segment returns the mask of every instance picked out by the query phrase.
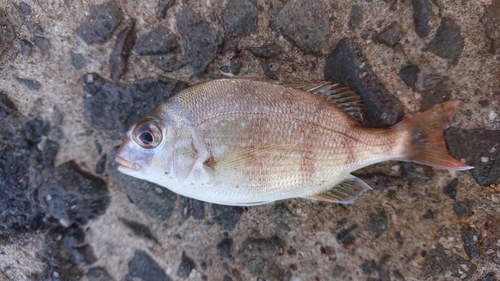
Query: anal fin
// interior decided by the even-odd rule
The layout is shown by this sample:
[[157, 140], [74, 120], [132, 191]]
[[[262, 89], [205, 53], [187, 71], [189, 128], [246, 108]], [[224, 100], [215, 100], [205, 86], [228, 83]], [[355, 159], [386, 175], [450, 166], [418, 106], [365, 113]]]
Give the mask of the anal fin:
[[307, 198], [335, 203], [346, 204], [350, 204], [354, 202], [362, 193], [371, 189], [365, 182], [355, 176], [351, 176], [338, 184], [331, 189], [323, 193], [308, 197]]

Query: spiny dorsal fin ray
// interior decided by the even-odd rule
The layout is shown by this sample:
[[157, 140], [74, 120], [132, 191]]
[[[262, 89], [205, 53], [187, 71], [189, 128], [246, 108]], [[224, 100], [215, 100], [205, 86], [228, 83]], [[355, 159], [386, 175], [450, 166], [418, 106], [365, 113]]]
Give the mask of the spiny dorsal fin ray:
[[273, 82], [284, 87], [288, 87], [296, 89], [315, 94], [334, 104], [345, 112], [354, 119], [362, 123], [365, 123], [367, 119], [367, 113], [366, 108], [358, 95], [347, 87], [341, 87], [337, 84], [332, 84], [328, 82], [308, 83], [295, 83]]
[[306, 198], [336, 203], [346, 204], [350, 204], [354, 202], [362, 193], [371, 189], [367, 184], [360, 179], [354, 176], [351, 176], [331, 189], [323, 193], [312, 196]]

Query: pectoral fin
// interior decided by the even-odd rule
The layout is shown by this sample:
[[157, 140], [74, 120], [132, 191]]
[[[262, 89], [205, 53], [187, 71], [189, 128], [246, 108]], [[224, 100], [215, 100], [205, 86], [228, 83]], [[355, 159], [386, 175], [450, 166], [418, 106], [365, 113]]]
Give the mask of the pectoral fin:
[[323, 193], [312, 196], [306, 198], [336, 203], [345, 204], [350, 204], [354, 202], [360, 195], [366, 191], [372, 189], [367, 184], [360, 179], [354, 176], [350, 176], [350, 177], [340, 183], [331, 189]]

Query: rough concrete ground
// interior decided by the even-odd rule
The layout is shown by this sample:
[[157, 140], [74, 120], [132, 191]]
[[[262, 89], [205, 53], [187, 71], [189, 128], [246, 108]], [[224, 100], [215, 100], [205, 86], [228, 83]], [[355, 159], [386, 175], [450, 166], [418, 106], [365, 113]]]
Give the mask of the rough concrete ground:
[[[354, 1], [299, 0], [118, 1], [100, 6], [105, 1], [20, 1], [0, 0], [0, 213], [0, 280], [433, 280], [498, 280], [500, 276], [500, 55], [500, 1], [386, 0]], [[294, 199], [256, 207], [241, 208], [212, 205], [178, 196], [155, 186], [117, 173], [113, 155], [127, 126], [163, 99], [189, 85], [223, 76], [220, 69], [242, 76], [276, 78], [283, 81], [303, 82], [329, 80], [347, 85], [358, 92], [371, 111], [371, 126], [388, 125], [448, 99], [463, 100], [446, 136], [451, 154], [477, 169], [466, 172], [453, 173], [417, 165], [393, 162], [377, 165], [357, 172], [375, 189], [348, 206]]]

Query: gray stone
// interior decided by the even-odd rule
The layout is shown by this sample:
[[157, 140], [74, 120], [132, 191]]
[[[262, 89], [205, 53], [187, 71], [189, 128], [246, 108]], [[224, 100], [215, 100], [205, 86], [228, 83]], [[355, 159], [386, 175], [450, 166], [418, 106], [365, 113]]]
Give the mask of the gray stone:
[[303, 1], [297, 0], [289, 0], [276, 16], [274, 24], [277, 29], [286, 37], [298, 46], [302, 50], [306, 52], [317, 53], [321, 52], [322, 49], [327, 40], [330, 35], [330, 16], [327, 11], [327, 6], [320, 0]]
[[137, 249], [132, 259], [128, 262], [129, 268], [129, 274], [131, 277], [135, 277], [139, 278], [144, 281], [148, 280], [163, 281], [169, 281], [171, 280], [169, 276], [165, 274], [165, 272], [151, 256], [145, 252]]
[[111, 53], [109, 62], [110, 74], [111, 79], [115, 80], [119, 80], [122, 75], [126, 72], [128, 65], [128, 60], [131, 54], [131, 51], [135, 43], [136, 38], [135, 33], [135, 24], [133, 21], [130, 25], [125, 27], [118, 35], [116, 39], [115, 44]]
[[201, 76], [205, 70], [209, 63], [211, 63], [216, 56], [218, 46], [222, 44], [222, 39], [219, 34], [210, 27], [207, 22], [202, 19], [188, 8], [185, 8], [176, 15], [177, 27], [179, 33], [181, 37], [182, 46], [186, 60], [192, 66], [194, 74], [197, 76]]
[[461, 234], [465, 252], [470, 259], [474, 259], [480, 255], [480, 252], [478, 242], [478, 234], [468, 228], [462, 227]]
[[387, 26], [380, 31], [377, 36], [377, 41], [390, 47], [394, 46], [401, 40], [402, 36], [402, 32], [400, 27], [398, 23], [397, 22], [393, 22]]
[[470, 217], [475, 214], [474, 213], [471, 208], [470, 203], [471, 202], [467, 199], [461, 202], [455, 202], [453, 206], [454, 213], [456, 214], [458, 218], [466, 218]]
[[86, 275], [89, 281], [112, 281], [113, 279], [106, 270], [105, 268], [101, 267], [94, 267], [89, 269]]
[[136, 52], [140, 55], [157, 55], [166, 54], [176, 49], [178, 45], [175, 35], [167, 28], [161, 26], [154, 29], [148, 33], [139, 38], [137, 42], [136, 48]]
[[280, 53], [281, 53], [282, 49], [279, 45], [275, 44], [271, 44], [273, 45], [269, 45], [260, 47], [248, 47], [247, 50], [254, 56], [260, 58], [270, 58], [275, 56]]
[[12, 47], [12, 44], [16, 36], [14, 28], [11, 23], [7, 20], [7, 17], [5, 13], [1, 8], [0, 10], [0, 64], [6, 58]]
[[277, 237], [270, 238], [247, 238], [242, 244], [240, 252], [244, 260], [245, 266], [248, 271], [255, 276], [263, 278], [268, 281], [274, 281], [289, 280], [291, 276], [290, 270], [288, 267], [282, 266], [278, 259], [280, 248], [281, 252], [285, 246], [285, 242]]
[[218, 251], [220, 256], [226, 258], [230, 258], [231, 256], [231, 247], [233, 243], [233, 239], [231, 238], [226, 238], [220, 242], [217, 246]]
[[419, 72], [420, 71], [418, 66], [416, 65], [407, 65], [400, 69], [399, 75], [406, 85], [410, 87], [414, 90], [415, 90], [415, 84], [417, 80], [417, 76]]
[[487, 35], [491, 42], [489, 52], [493, 54], [500, 54], [500, 0], [493, 0], [490, 5], [485, 6], [485, 11], [481, 19], [482, 24], [485, 26]]
[[106, 43], [111, 37], [113, 33], [123, 18], [123, 14], [118, 4], [112, 1], [98, 5], [94, 5], [90, 8], [90, 12], [83, 23], [82, 23], [78, 29], [78, 34], [87, 44], [91, 44], [95, 43], [102, 44]]
[[264, 61], [260, 61], [260, 64], [262, 68], [264, 75], [269, 78], [273, 80], [278, 80], [278, 78], [271, 69], [269, 65]]
[[84, 57], [81, 55], [72, 51], [69, 53], [71, 54], [72, 64], [77, 70], [80, 69], [84, 68], [86, 66], [86, 62]]
[[180, 52], [171, 52], [169, 53], [164, 55], [160, 55], [155, 57], [154, 62], [155, 66], [162, 70], [166, 72], [170, 72], [175, 71], [181, 68], [187, 64], [187, 63]]
[[23, 15], [30, 16], [32, 13], [32, 9], [30, 5], [23, 1], [20, 1], [18, 5], [19, 5], [20, 10], [25, 14]]
[[30, 56], [32, 52], [33, 44], [27, 40], [26, 39], [23, 39], [19, 40], [21, 54], [25, 57], [26, 57]]
[[360, 25], [363, 20], [363, 7], [359, 5], [352, 5], [351, 8], [350, 12], [348, 25], [350, 30], [354, 30]]
[[25, 85], [28, 89], [33, 90], [38, 90], [42, 88], [42, 87], [41, 83], [33, 79], [29, 79], [25, 78], [16, 77], [16, 80], [21, 83]]
[[40, 50], [43, 56], [48, 56], [50, 47], [49, 41], [47, 38], [39, 36], [34, 36], [31, 40]]
[[195, 264], [192, 258], [188, 257], [183, 251], [182, 255], [181, 262], [178, 269], [177, 274], [178, 277], [185, 278], [189, 277], [189, 276], [191, 272], [195, 267]]
[[242, 62], [236, 62], [229, 65], [227, 65], [220, 67], [221, 72], [226, 73], [228, 73], [234, 75], [238, 75], [243, 64]]
[[221, 228], [226, 230], [230, 230], [234, 229], [240, 218], [244, 210], [240, 207], [234, 206], [226, 206], [222, 205], [212, 204], [211, 209], [212, 218]]
[[156, 17], [159, 19], [164, 19], [166, 16], [167, 10], [175, 4], [175, 0], [159, 0], [158, 2], [157, 9], [157, 13]]
[[247, 36], [253, 32], [257, 27], [257, 20], [258, 12], [255, 6], [255, 1], [247, 0], [229, 0], [226, 6], [221, 15], [223, 21], [223, 25], [225, 33], [229, 36], [234, 37], [243, 37]]
[[432, 53], [442, 58], [449, 60], [449, 65], [454, 66], [457, 64], [462, 53], [464, 46], [464, 40], [461, 35], [461, 32], [459, 27], [452, 19], [448, 18], [442, 18], [440, 26], [435, 37], [424, 47], [423, 51], [427, 51]]
[[415, 26], [415, 30], [418, 36], [422, 38], [428, 36], [430, 31], [430, 27], [429, 22], [432, 16], [432, 5], [430, 0], [410, 0], [413, 8], [413, 17]]

